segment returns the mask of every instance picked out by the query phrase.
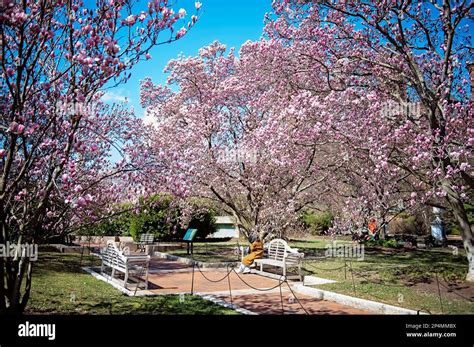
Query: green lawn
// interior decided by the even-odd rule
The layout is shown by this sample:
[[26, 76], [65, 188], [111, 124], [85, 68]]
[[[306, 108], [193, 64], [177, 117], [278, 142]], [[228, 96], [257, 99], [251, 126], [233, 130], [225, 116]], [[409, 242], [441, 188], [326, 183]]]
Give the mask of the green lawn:
[[[110, 285], [95, 278], [81, 269], [80, 255], [53, 253], [40, 253], [34, 268], [31, 296], [26, 313], [33, 314], [167, 314], [238, 314], [234, 311], [220, 306], [196, 296], [186, 295], [181, 303], [178, 295], [171, 295], [151, 297], [128, 297]], [[95, 257], [83, 257], [82, 266], [97, 265], [99, 260]]]
[[[336, 280], [337, 283], [314, 286], [318, 288], [416, 310], [427, 310], [433, 313], [455, 314], [464, 313], [474, 314], [474, 304], [472, 300], [474, 293], [474, 286], [463, 282], [467, 269], [467, 261], [465, 255], [461, 252], [456, 257], [449, 249], [411, 250], [371, 249], [366, 247], [362, 261], [333, 258], [306, 260], [304, 268], [306, 274], [312, 274], [319, 277]], [[310, 247], [299, 249], [306, 254], [324, 254], [325, 247]], [[441, 295], [441, 301], [438, 290], [438, 282]]]
[[[333, 241], [329, 238], [314, 238], [309, 240], [303, 239], [291, 240], [289, 244], [305, 254], [304, 269], [305, 274], [336, 280], [337, 283], [315, 286], [318, 288], [416, 310], [427, 310], [433, 313], [467, 313], [474, 314], [474, 304], [471, 300], [474, 296], [474, 286], [464, 282], [468, 262], [462, 249], [456, 257], [448, 248], [436, 248], [429, 250], [405, 250], [365, 248], [363, 261], [345, 261], [341, 258], [335, 258], [317, 259], [325, 256], [326, 248]], [[236, 251], [238, 244], [234, 242], [218, 243], [207, 243], [199, 242], [194, 245], [194, 259], [207, 262], [232, 261], [239, 261]], [[173, 251], [172, 254], [190, 257], [186, 255], [186, 249]], [[352, 244], [345, 238], [336, 240], [338, 244]], [[440, 283], [441, 301], [438, 292], [438, 282]], [[239, 245], [246, 245], [245, 241], [241, 241]], [[438, 272], [438, 281], [435, 279]], [[353, 272], [350, 271], [352, 265]]]
[[240, 254], [238, 250], [238, 246], [247, 246], [247, 242], [243, 241], [237, 242], [238, 241], [215, 242], [200, 242], [194, 242], [193, 251], [193, 255], [187, 255], [187, 251], [185, 247], [181, 249], [177, 249], [170, 252], [170, 254], [194, 259], [198, 261], [214, 263], [215, 262], [236, 262], [240, 261]]
[[[239, 246], [248, 246], [248, 242], [245, 240], [238, 240], [240, 241], [212, 242], [204, 242], [202, 241], [194, 242], [193, 254], [188, 256], [186, 248], [176, 249], [170, 252], [170, 254], [194, 259], [199, 261], [208, 262], [236, 262], [240, 261], [240, 255]], [[329, 238], [319, 238], [321, 239], [301, 240], [291, 240], [288, 244], [292, 247], [297, 248], [304, 252], [307, 257], [324, 255], [325, 246], [333, 241]], [[345, 239], [347, 238], [337, 239], [337, 243], [351, 243]]]

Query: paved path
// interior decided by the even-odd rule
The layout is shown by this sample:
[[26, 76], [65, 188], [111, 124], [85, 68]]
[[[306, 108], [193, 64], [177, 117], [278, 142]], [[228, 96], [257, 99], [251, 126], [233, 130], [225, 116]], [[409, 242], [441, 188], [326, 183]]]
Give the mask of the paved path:
[[[234, 271], [227, 277], [227, 269], [204, 269], [200, 271], [195, 268], [193, 293], [208, 294], [230, 303], [229, 282], [232, 293], [232, 303], [238, 306], [260, 314], [282, 314], [282, 309], [279, 281], [254, 274], [237, 275]], [[193, 272], [191, 266], [163, 259], [153, 258], [150, 269], [148, 294], [169, 294], [190, 293], [193, 281]], [[369, 312], [332, 302], [309, 297], [295, 292], [296, 296], [309, 314], [371, 314]], [[305, 312], [294, 298], [287, 284], [283, 282], [282, 286], [283, 302], [283, 310], [285, 314], [304, 314]]]

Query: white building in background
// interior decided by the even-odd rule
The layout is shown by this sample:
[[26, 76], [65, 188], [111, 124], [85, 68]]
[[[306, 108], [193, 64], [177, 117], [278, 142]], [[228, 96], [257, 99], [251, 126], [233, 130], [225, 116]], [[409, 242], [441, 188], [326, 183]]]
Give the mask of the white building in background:
[[235, 218], [231, 216], [217, 216], [215, 222], [217, 231], [208, 237], [217, 238], [239, 238], [240, 234], [239, 228], [236, 224]]

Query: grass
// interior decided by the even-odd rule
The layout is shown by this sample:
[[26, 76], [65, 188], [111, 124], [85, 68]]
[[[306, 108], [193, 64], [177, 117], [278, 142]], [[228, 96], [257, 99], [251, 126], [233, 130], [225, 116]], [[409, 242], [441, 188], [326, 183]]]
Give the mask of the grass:
[[[433, 313], [458, 314], [466, 313], [474, 314], [474, 304], [472, 300], [474, 287], [464, 282], [467, 268], [467, 261], [465, 255], [461, 253], [455, 257], [449, 249], [434, 249], [422, 251], [412, 250], [395, 250], [365, 249], [363, 261], [346, 261], [342, 258], [330, 258], [305, 261], [304, 271], [308, 274], [337, 281], [336, 283], [313, 286], [318, 288], [416, 310], [427, 310]], [[438, 290], [438, 283], [440, 283], [441, 301]], [[299, 249], [305, 253], [306, 249]], [[319, 253], [325, 252], [322, 248]], [[314, 252], [313, 248], [307, 249]]]
[[[150, 297], [128, 297], [108, 284], [96, 279], [82, 270], [80, 254], [40, 253], [34, 268], [31, 296], [26, 313], [31, 314], [111, 314], [124, 315], [133, 314], [137, 315], [144, 314], [191, 314], [208, 315], [237, 314], [236, 312], [213, 303], [196, 296], [186, 295], [181, 303], [178, 295], [169, 295]], [[82, 266], [98, 265], [99, 259], [92, 257], [83, 257]]]
[[[474, 314], [474, 304], [472, 300], [474, 293], [474, 287], [464, 282], [467, 269], [467, 262], [464, 251], [460, 251], [458, 255], [454, 255], [450, 249], [442, 248], [436, 248], [428, 250], [386, 249], [365, 247], [363, 261], [346, 261], [342, 258], [333, 258], [317, 259], [325, 256], [327, 246], [333, 242], [330, 238], [315, 238], [310, 240], [302, 239], [295, 239], [290, 241], [290, 246], [298, 249], [305, 254], [304, 269], [305, 274], [334, 280], [338, 283], [319, 285], [315, 287], [361, 298], [382, 302], [393, 305], [416, 310], [427, 310], [434, 313], [461, 314], [465, 313]], [[195, 243], [193, 259], [210, 262], [227, 261], [238, 261], [235, 250], [238, 246], [237, 242], [215, 243], [201, 243]], [[171, 252], [176, 255], [189, 257], [184, 249]], [[344, 239], [337, 240], [337, 244], [351, 244], [350, 240]], [[440, 283], [441, 301], [438, 291], [438, 282]], [[353, 272], [349, 271], [352, 264]], [[244, 241], [239, 245], [246, 245]]]
[[[188, 256], [186, 248], [178, 249], [171, 251], [170, 254], [194, 259], [199, 261], [208, 262], [236, 262], [240, 261], [240, 251], [238, 250], [240, 246], [246, 246], [249, 244], [244, 240], [240, 240], [239, 242], [235, 241], [217, 242], [194, 242], [193, 254]], [[289, 241], [290, 246], [304, 251], [306, 257], [311, 256], [319, 256], [324, 255], [325, 246], [333, 241], [329, 238], [325, 239], [305, 240], [301, 239]], [[339, 243], [347, 243], [350, 241], [342, 240], [338, 240]]]
[[178, 249], [171, 251], [170, 254], [183, 257], [192, 258], [195, 260], [205, 262], [236, 262], [240, 261], [240, 254], [238, 250], [240, 246], [245, 246], [248, 244], [244, 241], [240, 242], [232, 241], [228, 241], [224, 242], [194, 242], [192, 255], [188, 255], [186, 248]]
[[[329, 238], [316, 238], [311, 240], [301, 239], [290, 240], [290, 245], [305, 253], [304, 270], [305, 274], [336, 280], [336, 283], [314, 286], [318, 288], [416, 310], [427, 310], [433, 313], [464, 314], [474, 314], [474, 287], [464, 282], [467, 266], [467, 262], [463, 249], [455, 256], [450, 249], [437, 248], [429, 250], [421, 250], [366, 248], [363, 261], [346, 261], [342, 258], [317, 259], [324, 256], [328, 245], [333, 241]], [[160, 314], [225, 314], [233, 312], [195, 297], [185, 297], [185, 303], [179, 303], [179, 298], [175, 296], [144, 298], [127, 297], [106, 284], [81, 271], [79, 264], [79, 256], [53, 253], [43, 253], [36, 267], [30, 309], [38, 313], [97, 313], [130, 314], [155, 313]], [[239, 242], [230, 241], [226, 242], [195, 242], [193, 259], [208, 262], [238, 261], [240, 257], [237, 252], [238, 246], [247, 245], [244, 241]], [[175, 255], [186, 256], [186, 248], [170, 252]], [[97, 258], [92, 257], [84, 260], [88, 266], [90, 262], [98, 262]], [[350, 240], [337, 240], [339, 244], [351, 244]], [[440, 284], [441, 302], [438, 292], [438, 280]], [[71, 302], [72, 293], [76, 298], [76, 303]], [[353, 272], [349, 271], [352, 264]]]

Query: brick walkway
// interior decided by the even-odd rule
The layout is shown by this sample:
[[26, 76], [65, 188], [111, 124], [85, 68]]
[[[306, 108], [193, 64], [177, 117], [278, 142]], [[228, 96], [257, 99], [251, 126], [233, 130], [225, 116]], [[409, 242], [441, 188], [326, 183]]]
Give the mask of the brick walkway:
[[[296, 300], [292, 299], [292, 294], [288, 291], [283, 291], [283, 314], [305, 314], [305, 310], [310, 314], [320, 315], [337, 314], [371, 314], [369, 312], [332, 302], [309, 297], [303, 294], [295, 293], [301, 305]], [[279, 293], [243, 295], [233, 296], [233, 304], [254, 312], [261, 314], [282, 314], [282, 306], [280, 294]], [[230, 302], [229, 296], [218, 296], [218, 298], [223, 299], [228, 302]]]
[[[232, 293], [232, 300], [235, 305], [260, 314], [282, 314], [280, 291], [277, 280], [254, 274], [247, 274], [238, 276], [234, 271], [226, 279], [227, 269], [203, 269], [201, 274], [197, 268], [194, 273], [194, 293], [208, 294], [230, 303], [229, 286], [229, 280]], [[153, 258], [150, 269], [149, 280], [149, 294], [175, 294], [191, 292], [193, 274], [191, 266], [168, 260]], [[370, 314], [370, 312], [357, 309], [332, 302], [309, 297], [295, 292], [303, 307], [311, 314]], [[283, 309], [285, 314], [304, 314], [304, 311], [292, 295], [287, 285], [283, 283], [282, 287], [283, 301]], [[252, 288], [248, 285], [260, 289], [276, 288], [269, 291], [260, 291]], [[224, 279], [218, 282], [210, 282], [219, 280]]]

